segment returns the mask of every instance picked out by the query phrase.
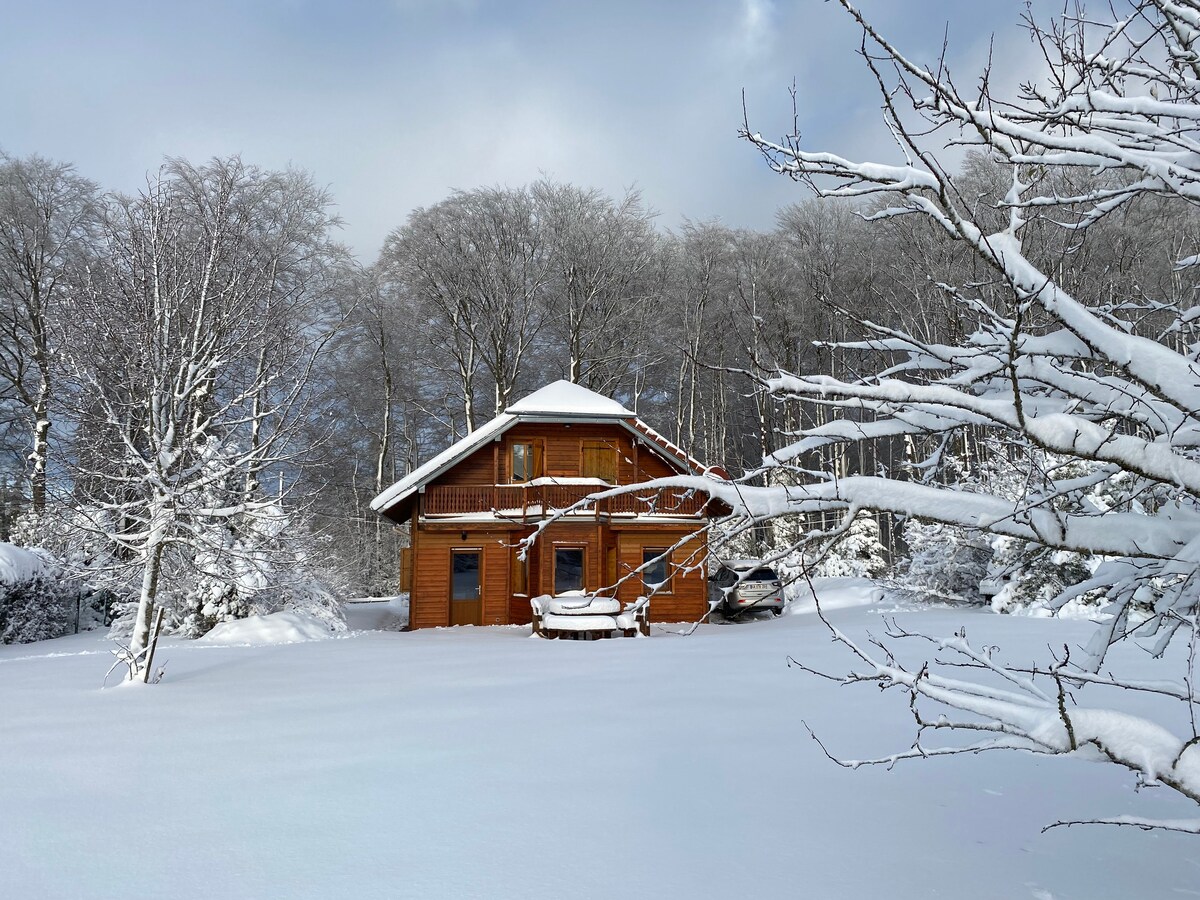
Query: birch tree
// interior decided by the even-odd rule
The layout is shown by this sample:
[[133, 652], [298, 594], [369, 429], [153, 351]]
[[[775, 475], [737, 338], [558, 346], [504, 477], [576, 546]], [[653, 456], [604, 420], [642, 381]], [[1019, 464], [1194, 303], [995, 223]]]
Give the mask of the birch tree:
[[340, 253], [327, 234], [334, 223], [327, 195], [300, 172], [265, 172], [233, 158], [195, 166], [179, 159], [168, 162], [137, 196], [113, 196], [106, 205], [101, 246], [79, 295], [79, 333], [89, 337], [68, 348], [72, 374], [112, 445], [112, 459], [81, 463], [80, 482], [94, 486], [90, 504], [138, 573], [138, 598], [131, 649], [135, 656], [145, 649], [164, 571], [224, 545], [214, 534], [239, 518], [274, 515], [279, 497], [263, 490], [264, 474], [294, 463], [292, 438], [303, 416], [310, 374], [334, 327], [326, 305], [329, 263]]

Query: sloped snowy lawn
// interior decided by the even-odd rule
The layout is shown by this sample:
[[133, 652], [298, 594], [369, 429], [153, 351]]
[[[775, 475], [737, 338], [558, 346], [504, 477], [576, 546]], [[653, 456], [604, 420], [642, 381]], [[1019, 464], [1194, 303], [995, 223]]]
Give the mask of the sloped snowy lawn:
[[[560, 898], [568, 897], [1095, 898], [1183, 896], [1200, 892], [1200, 843], [1186, 836], [1106, 829], [1038, 830], [1059, 816], [1112, 815], [1195, 816], [1195, 811], [1161, 790], [1134, 795], [1131, 777], [1089, 762], [1015, 755], [954, 758], [849, 773], [828, 762], [804, 731], [804, 719], [839, 753], [869, 757], [908, 746], [911, 724], [898, 697], [838, 687], [786, 668], [789, 653], [836, 671], [846, 662], [811, 614], [701, 628], [694, 636], [582, 643], [538, 641], [519, 628], [474, 628], [411, 633], [364, 632], [306, 643], [254, 647], [165, 642], [166, 680], [161, 685], [97, 689], [108, 660], [104, 641], [92, 634], [0, 650], [0, 894], [11, 897], [265, 897]], [[1002, 617], [969, 610], [900, 612], [901, 623], [948, 634], [961, 625], [1019, 659], [1089, 634], [1087, 622]], [[842, 607], [830, 616], [852, 634], [879, 627], [879, 609], [852, 605], [854, 591], [841, 586]], [[1135, 667], [1158, 671], [1129, 653]]]

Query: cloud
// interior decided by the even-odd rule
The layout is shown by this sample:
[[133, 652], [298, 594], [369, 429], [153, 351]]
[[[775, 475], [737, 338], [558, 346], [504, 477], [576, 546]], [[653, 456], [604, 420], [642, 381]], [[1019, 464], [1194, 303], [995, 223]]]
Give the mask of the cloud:
[[[208, 0], [208, 5], [160, 4], [149, 18], [138, 0], [62, 0], [15, 5], [0, 31], [0, 81], [22, 87], [0, 94], [3, 150], [20, 155], [34, 152], [75, 163], [80, 172], [115, 190], [136, 190], [167, 154], [195, 158], [241, 153], [245, 161], [272, 168], [295, 164], [329, 186], [347, 225], [343, 236], [366, 261], [414, 207], [439, 202], [454, 188], [526, 183], [542, 174], [616, 194], [636, 182], [665, 227], [677, 227], [682, 217], [718, 217], [745, 227], [771, 227], [776, 207], [804, 196], [796, 186], [770, 175], [751, 148], [736, 138], [744, 88], [753, 127], [778, 136], [792, 127], [788, 86], [796, 79], [804, 134], [832, 151], [848, 144], [868, 158], [895, 153], [878, 122], [878, 95], [858, 56], [859, 34], [842, 9], [823, 0], [699, 0], [685, 5], [609, 0], [602, 4], [558, 4], [541, 0], [389, 0], [350, 0], [338, 5], [292, 0], [247, 4], [232, 0]], [[973, 52], [955, 70], [965, 82], [977, 68], [988, 32], [1003, 27], [1009, 43], [997, 42], [997, 59], [1019, 71], [1028, 63], [1016, 27], [1022, 0], [967, 5], [958, 0], [923, 0], [921, 17], [894, 0], [859, 0], [870, 18], [922, 61], [940, 51], [943, 19], [951, 19], [951, 50]]]
[[769, 55], [774, 45], [775, 29], [775, 8], [773, 0], [741, 0], [740, 14], [735, 32], [735, 48], [744, 61]]

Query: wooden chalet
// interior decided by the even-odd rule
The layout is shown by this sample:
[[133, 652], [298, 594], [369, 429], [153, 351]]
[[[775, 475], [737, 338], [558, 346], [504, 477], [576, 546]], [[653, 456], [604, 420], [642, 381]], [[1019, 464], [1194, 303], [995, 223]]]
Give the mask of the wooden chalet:
[[536, 391], [420, 467], [375, 498], [371, 508], [395, 523], [411, 525], [411, 547], [401, 552], [402, 586], [410, 591], [410, 628], [531, 623], [530, 597], [581, 590], [631, 602], [651, 592], [650, 617], [659, 622], [697, 619], [707, 611], [703, 537], [694, 536], [706, 517], [719, 512], [704, 494], [676, 489], [634, 492], [602, 500], [550, 523], [522, 561], [516, 546], [547, 516], [605, 488], [679, 474], [701, 474], [710, 470], [647, 426], [621, 404], [575, 384], [561, 380]]

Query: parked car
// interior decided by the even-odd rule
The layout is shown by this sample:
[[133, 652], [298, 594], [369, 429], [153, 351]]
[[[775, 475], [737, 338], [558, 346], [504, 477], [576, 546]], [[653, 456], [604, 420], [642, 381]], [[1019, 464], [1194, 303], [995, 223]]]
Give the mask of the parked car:
[[709, 578], [709, 599], [728, 617], [735, 617], [749, 611], [760, 610], [769, 610], [776, 616], [782, 614], [785, 605], [781, 579], [774, 569], [759, 560], [730, 560], [716, 566]]

